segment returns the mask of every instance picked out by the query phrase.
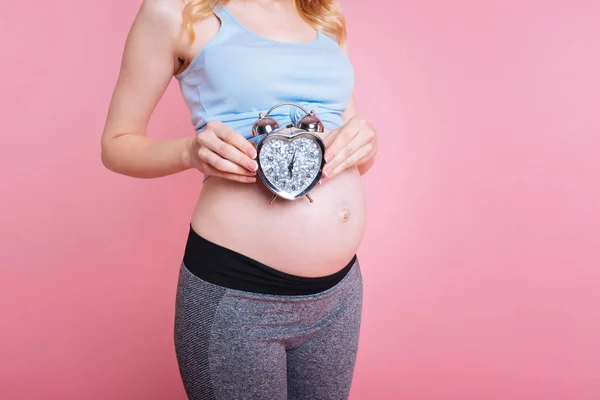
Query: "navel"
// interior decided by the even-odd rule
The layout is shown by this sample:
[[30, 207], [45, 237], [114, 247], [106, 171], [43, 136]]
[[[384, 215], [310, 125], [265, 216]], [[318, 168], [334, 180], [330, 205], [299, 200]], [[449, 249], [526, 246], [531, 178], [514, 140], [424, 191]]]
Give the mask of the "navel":
[[344, 208], [339, 212], [340, 220], [343, 222], [347, 222], [350, 220], [351, 214], [350, 210], [346, 208]]

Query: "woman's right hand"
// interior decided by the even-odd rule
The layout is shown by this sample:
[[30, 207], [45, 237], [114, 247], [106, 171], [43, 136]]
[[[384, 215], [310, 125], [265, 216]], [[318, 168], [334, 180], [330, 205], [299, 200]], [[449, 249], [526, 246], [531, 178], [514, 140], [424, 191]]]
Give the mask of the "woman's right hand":
[[256, 161], [256, 151], [252, 143], [246, 139], [240, 134], [219, 121], [209, 121], [203, 131], [199, 133], [188, 148], [187, 161], [189, 166], [195, 168], [208, 175], [245, 183], [251, 183], [256, 181], [256, 172], [258, 165]]

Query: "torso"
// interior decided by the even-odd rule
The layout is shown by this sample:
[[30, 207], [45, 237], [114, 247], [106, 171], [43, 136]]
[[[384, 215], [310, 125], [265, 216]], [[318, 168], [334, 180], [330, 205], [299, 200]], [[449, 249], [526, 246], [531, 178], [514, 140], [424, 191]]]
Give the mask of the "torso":
[[311, 193], [313, 204], [304, 198], [293, 201], [278, 199], [269, 205], [271, 195], [261, 183], [243, 184], [210, 177], [204, 184], [192, 217], [192, 226], [197, 233], [209, 240], [241, 253], [272, 267], [288, 273], [304, 276], [319, 276], [331, 274], [344, 267], [356, 252], [362, 239], [365, 223], [365, 203], [360, 175], [356, 169], [349, 169], [326, 184], [315, 188]]
[[[305, 198], [291, 201], [278, 198], [270, 205], [271, 194], [258, 179], [255, 184], [243, 184], [212, 177], [205, 182], [193, 213], [191, 223], [194, 230], [203, 237], [220, 245], [248, 256], [271, 267], [291, 274], [314, 277], [332, 274], [345, 266], [357, 251], [364, 233], [366, 213], [365, 200], [361, 178], [357, 168], [350, 168], [325, 184], [316, 186], [310, 194], [315, 202], [311, 203]], [[239, 7], [250, 7], [235, 15], [244, 15], [244, 23], [258, 35], [276, 40], [301, 43], [309, 42], [314, 39], [315, 32], [298, 17], [287, 17], [286, 23], [277, 23], [273, 29], [267, 24], [251, 24], [251, 20], [282, 20], [282, 15], [264, 16], [270, 10], [261, 10], [259, 6], [243, 6], [234, 1], [227, 5], [233, 13]], [[210, 39], [215, 36], [219, 28], [219, 21], [215, 16], [199, 22], [196, 27], [197, 41], [191, 46], [182, 46], [179, 57], [187, 60], [177, 72], [185, 70], [187, 65]]]

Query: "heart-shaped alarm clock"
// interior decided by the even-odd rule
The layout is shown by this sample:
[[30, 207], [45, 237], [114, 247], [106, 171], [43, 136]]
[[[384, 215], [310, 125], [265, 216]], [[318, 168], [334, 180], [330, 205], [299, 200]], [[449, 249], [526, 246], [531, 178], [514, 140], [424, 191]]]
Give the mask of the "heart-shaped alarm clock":
[[[259, 118], [254, 124], [252, 130], [252, 136], [259, 139], [256, 145], [258, 169], [257, 174], [266, 187], [273, 193], [271, 203], [278, 197], [289, 200], [294, 200], [306, 196], [312, 204], [312, 200], [309, 193], [320, 180], [325, 162], [324, 158], [325, 146], [321, 138], [318, 134], [324, 131], [323, 123], [312, 110], [309, 112], [301, 106], [293, 103], [280, 103], [271, 108], [265, 115], [259, 114]], [[269, 116], [272, 111], [284, 105], [294, 106], [302, 110], [305, 114], [297, 124], [290, 124], [281, 128], [276, 120]]]

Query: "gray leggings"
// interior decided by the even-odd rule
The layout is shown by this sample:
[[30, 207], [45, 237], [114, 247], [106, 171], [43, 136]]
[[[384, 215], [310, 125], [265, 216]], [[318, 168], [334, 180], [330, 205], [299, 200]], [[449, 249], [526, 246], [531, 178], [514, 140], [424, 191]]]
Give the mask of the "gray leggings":
[[319, 293], [306, 295], [279, 295], [255, 293], [228, 288], [205, 281], [192, 274], [185, 266], [181, 265], [176, 302], [175, 329], [175, 347], [180, 372], [187, 395], [191, 400], [301, 400], [345, 400], [349, 395], [357, 352], [361, 319], [363, 287], [359, 264], [357, 260], [345, 277], [335, 286]]

